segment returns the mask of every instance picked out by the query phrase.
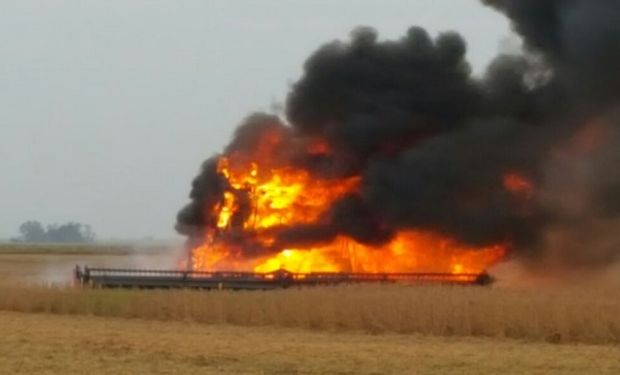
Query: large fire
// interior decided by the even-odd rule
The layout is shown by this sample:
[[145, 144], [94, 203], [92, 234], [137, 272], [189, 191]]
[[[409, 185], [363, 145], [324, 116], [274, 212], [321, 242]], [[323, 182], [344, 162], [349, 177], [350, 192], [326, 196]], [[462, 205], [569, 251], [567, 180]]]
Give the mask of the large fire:
[[[193, 249], [191, 255], [191, 265], [194, 270], [231, 270], [265, 272], [283, 269], [293, 272], [361, 272], [380, 273], [411, 272], [480, 273], [504, 257], [507, 247], [504, 243], [483, 247], [474, 247], [461, 244], [447, 236], [432, 232], [407, 230], [399, 232], [387, 243], [375, 246], [365, 245], [343, 235], [336, 236], [328, 243], [280, 247], [274, 243], [273, 231], [284, 226], [312, 224], [338, 199], [359, 189], [360, 176], [335, 179], [320, 178], [299, 167], [274, 162], [273, 152], [282, 147], [282, 135], [276, 132], [266, 132], [255, 150], [249, 153], [233, 153], [219, 157], [217, 165], [218, 175], [225, 179], [227, 186], [220, 199], [211, 209], [210, 215], [214, 218], [212, 228], [206, 228], [204, 242]], [[307, 154], [327, 154], [331, 151], [324, 142], [312, 141], [304, 145]], [[508, 189], [518, 191], [528, 190], [524, 182], [512, 175], [508, 179]], [[238, 241], [239, 236], [250, 238], [250, 243], [263, 249], [259, 251], [248, 250], [248, 241]]]
[[[190, 251], [187, 263], [195, 270], [268, 272], [283, 269], [293, 272], [394, 273], [480, 273], [506, 257], [534, 260], [558, 259], [558, 264], [607, 264], [620, 256], [607, 224], [620, 218], [620, 175], [615, 167], [620, 159], [620, 112], [617, 101], [620, 94], [620, 49], [609, 47], [620, 38], [616, 16], [620, 11], [620, 1], [552, 1], [482, 0], [484, 4], [504, 13], [521, 38], [523, 53], [499, 54], [480, 75], [473, 74], [465, 39], [457, 32], [441, 32], [434, 37], [422, 27], [412, 26], [399, 39], [384, 39], [373, 27], [354, 28], [349, 38], [332, 40], [316, 49], [304, 62], [299, 78], [291, 84], [280, 114], [253, 113], [241, 122], [221, 154], [206, 159], [191, 185], [190, 202], [177, 213], [176, 230], [186, 237]], [[593, 236], [593, 226], [610, 235], [607, 245], [591, 246], [587, 243]], [[571, 242], [557, 246], [549, 239], [557, 233]]]

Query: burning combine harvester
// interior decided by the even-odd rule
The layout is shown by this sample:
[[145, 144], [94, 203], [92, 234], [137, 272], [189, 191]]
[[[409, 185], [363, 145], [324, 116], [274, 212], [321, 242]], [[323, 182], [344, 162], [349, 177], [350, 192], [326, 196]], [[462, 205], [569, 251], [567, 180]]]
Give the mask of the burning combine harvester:
[[188, 255], [178, 271], [145, 271], [86, 269], [76, 273], [83, 282], [107, 286], [175, 286], [253, 288], [377, 281], [413, 281], [479, 284], [489, 280], [484, 271], [509, 255], [567, 265], [603, 265], [618, 257], [617, 223], [620, 216], [619, 190], [620, 124], [620, 55], [619, 2], [615, 0], [482, 0], [486, 4], [508, 15], [523, 44], [522, 51], [499, 55], [480, 77], [472, 75], [464, 39], [453, 31], [432, 37], [421, 27], [412, 27], [399, 40], [381, 40], [372, 28], [357, 28], [348, 41], [334, 41], [319, 48], [305, 63], [302, 76], [291, 88], [283, 116], [256, 114], [246, 117], [223, 152], [206, 160], [192, 184], [189, 204], [178, 213], [176, 229], [188, 238]]
[[[507, 250], [502, 244], [477, 247], [463, 245], [448, 237], [426, 231], [405, 230], [392, 232], [365, 208], [360, 193], [361, 176], [325, 177], [297, 165], [295, 160], [311, 159], [324, 165], [333, 164], [328, 146], [316, 141], [306, 144], [292, 135], [290, 129], [269, 117], [252, 118], [241, 132], [251, 127], [252, 135], [243, 146], [242, 151], [233, 151], [209, 160], [203, 167], [203, 172], [195, 182], [193, 195], [205, 194], [188, 208], [200, 207], [201, 225], [189, 227], [190, 244], [187, 258], [180, 270], [141, 270], [92, 268], [76, 269], [76, 277], [81, 283], [107, 287], [178, 287], [220, 289], [269, 289], [293, 286], [328, 285], [347, 283], [395, 282], [487, 285], [493, 280], [484, 270], [502, 258]], [[187, 209], [180, 214], [181, 222], [188, 213]]]
[[[178, 287], [220, 289], [268, 289], [297, 286], [382, 282], [441, 283], [468, 285], [487, 285], [493, 280], [484, 270], [502, 258], [507, 250], [500, 244], [478, 247], [463, 245], [448, 237], [426, 231], [405, 230], [392, 232], [365, 208], [360, 195], [361, 176], [325, 177], [297, 165], [297, 160], [313, 160], [324, 165], [333, 164], [327, 144], [313, 141], [309, 144], [295, 138], [289, 129], [271, 117], [252, 118], [241, 132], [251, 127], [252, 135], [243, 146], [242, 151], [233, 151], [206, 161], [201, 175], [195, 182], [193, 195], [204, 194], [198, 201], [201, 225], [189, 227], [190, 244], [186, 266], [174, 271], [85, 268], [76, 270], [76, 276], [81, 283], [109, 287]], [[182, 221], [188, 210], [180, 214]]]

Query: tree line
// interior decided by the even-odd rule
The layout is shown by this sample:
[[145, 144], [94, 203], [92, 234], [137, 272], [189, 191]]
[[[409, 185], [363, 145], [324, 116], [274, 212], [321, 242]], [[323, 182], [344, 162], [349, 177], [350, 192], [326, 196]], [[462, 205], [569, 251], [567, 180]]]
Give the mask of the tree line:
[[30, 242], [39, 243], [46, 242], [69, 243], [80, 243], [93, 242], [96, 236], [89, 225], [72, 222], [60, 225], [56, 224], [44, 226], [38, 221], [27, 221], [19, 226], [19, 237], [13, 240], [24, 242]]

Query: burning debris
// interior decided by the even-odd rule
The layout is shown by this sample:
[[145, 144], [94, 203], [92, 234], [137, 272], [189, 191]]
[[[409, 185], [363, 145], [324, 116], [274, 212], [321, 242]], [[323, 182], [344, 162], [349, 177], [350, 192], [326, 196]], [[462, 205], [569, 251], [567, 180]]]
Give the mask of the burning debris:
[[[500, 55], [492, 62], [483, 78], [473, 77], [466, 56], [466, 44], [460, 35], [449, 31], [432, 39], [424, 29], [414, 26], [398, 41], [381, 41], [372, 28], [355, 29], [349, 41], [334, 41], [318, 49], [305, 63], [303, 76], [293, 87], [287, 101], [287, 121], [267, 114], [252, 114], [237, 129], [225, 151], [206, 160], [191, 187], [191, 203], [178, 213], [177, 230], [188, 237], [193, 271], [233, 270], [263, 272], [285, 269], [292, 272], [352, 272], [377, 273], [416, 272], [479, 273], [509, 255], [557, 260], [573, 264], [604, 264], [620, 255], [620, 240], [616, 234], [620, 216], [620, 173], [615, 163], [620, 161], [619, 102], [620, 86], [620, 3], [614, 0], [484, 0], [510, 18], [524, 42], [524, 55]], [[582, 233], [596, 233], [606, 239], [600, 245], [556, 246]]]

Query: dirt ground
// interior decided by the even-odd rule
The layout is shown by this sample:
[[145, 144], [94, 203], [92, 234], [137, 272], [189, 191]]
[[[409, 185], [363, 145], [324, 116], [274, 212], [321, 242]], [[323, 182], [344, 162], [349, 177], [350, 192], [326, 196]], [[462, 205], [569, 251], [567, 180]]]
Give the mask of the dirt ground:
[[561, 345], [492, 339], [454, 338], [438, 338], [409, 335], [372, 335], [360, 333], [334, 333], [292, 329], [263, 327], [247, 327], [76, 316], [65, 316], [0, 312], [0, 374], [115, 374], [400, 374], [620, 374], [620, 348], [616, 346]]

